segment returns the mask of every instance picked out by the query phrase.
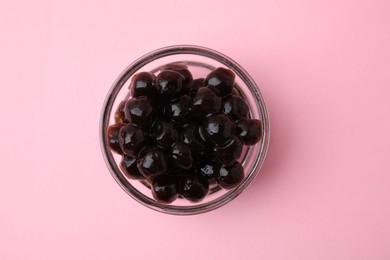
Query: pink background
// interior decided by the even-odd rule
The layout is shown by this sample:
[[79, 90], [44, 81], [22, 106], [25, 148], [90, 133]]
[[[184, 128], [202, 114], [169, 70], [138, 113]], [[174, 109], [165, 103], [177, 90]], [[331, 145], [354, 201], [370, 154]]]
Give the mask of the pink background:
[[[0, 10], [1, 127], [0, 232], [0, 259], [198, 259], [390, 259], [390, 1], [343, 0], [185, 1], [174, 0], [154, 1], [40, 1], [3, 1]], [[258, 83], [269, 107], [272, 132], [269, 153], [261, 173], [252, 185], [234, 201], [220, 209], [203, 215], [184, 217], [166, 215], [152, 211], [136, 203], [121, 190], [109, 173], [102, 158], [98, 140], [98, 123], [102, 104], [109, 87], [122, 70], [136, 58], [159, 47], [182, 43], [201, 45], [215, 49], [233, 58], [245, 68]]]

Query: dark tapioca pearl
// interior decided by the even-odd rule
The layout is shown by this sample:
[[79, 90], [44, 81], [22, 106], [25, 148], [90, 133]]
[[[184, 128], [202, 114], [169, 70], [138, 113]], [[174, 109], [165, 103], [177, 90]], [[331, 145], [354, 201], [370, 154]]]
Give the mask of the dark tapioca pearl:
[[203, 125], [203, 131], [206, 137], [206, 139], [216, 144], [220, 144], [220, 145], [225, 143], [229, 140], [232, 135], [234, 131], [234, 124], [232, 120], [228, 117], [226, 115], [220, 114], [218, 115], [217, 115], [206, 118]]
[[190, 201], [195, 202], [199, 202], [203, 200], [205, 196], [209, 193], [209, 184], [208, 180], [204, 177], [199, 175], [199, 176], [198, 176], [190, 174], [186, 175], [181, 178], [180, 193], [183, 197]]
[[220, 187], [227, 189], [231, 189], [239, 185], [244, 178], [244, 173], [242, 165], [237, 162], [230, 166], [221, 166], [216, 178], [218, 183]]
[[132, 157], [137, 157], [138, 154], [141, 149], [145, 144], [145, 138], [142, 130], [139, 128], [135, 126], [131, 125], [126, 125], [121, 128], [118, 135], [119, 143], [120, 147], [125, 154]]
[[221, 146], [216, 146], [215, 149], [215, 156], [221, 164], [228, 165], [230, 165], [236, 162], [239, 158], [241, 154], [243, 147], [242, 141], [237, 137], [236, 136], [232, 136], [230, 140], [225, 144]]
[[178, 196], [178, 187], [177, 178], [174, 176], [166, 174], [162, 174], [164, 175], [159, 175], [154, 178], [153, 178], [151, 191], [152, 189], [152, 194], [155, 200], [160, 203], [167, 204], [172, 203]]
[[132, 98], [126, 102], [124, 110], [125, 114], [125, 118], [132, 124], [136, 125], [142, 128], [149, 126], [153, 123], [154, 119], [154, 111], [149, 99], [146, 97], [135, 97], [137, 98]]
[[223, 68], [217, 68], [217, 69], [211, 72], [206, 78], [206, 85], [208, 85], [218, 96], [222, 97], [231, 94], [234, 83], [235, 75], [231, 70]]
[[192, 167], [193, 163], [193, 159], [191, 151], [189, 146], [185, 144], [180, 142], [177, 142], [172, 145], [170, 154], [174, 164], [180, 168], [185, 169], [189, 169]]
[[212, 90], [206, 87], [201, 87], [198, 91], [192, 102], [191, 109], [192, 115], [193, 117], [203, 119], [206, 115], [217, 113], [221, 107], [221, 98], [216, 95]]
[[120, 103], [118, 106], [114, 116], [115, 120], [116, 123], [120, 123], [124, 124], [125, 123], [129, 123], [127, 119], [125, 117], [124, 109], [126, 102], [126, 100], [125, 100], [121, 102]]
[[216, 179], [215, 178], [220, 170], [221, 164], [218, 162], [209, 158], [207, 158], [200, 162], [196, 165], [197, 169], [197, 173], [202, 176], [206, 178], [209, 182], [211, 184], [215, 183]]
[[235, 121], [236, 120], [243, 118], [247, 118], [249, 114], [249, 108], [245, 101], [240, 97], [236, 96], [232, 96], [222, 104], [222, 112], [227, 115], [232, 119]]
[[125, 125], [122, 124], [115, 124], [108, 126], [108, 127], [106, 131], [106, 143], [112, 151], [121, 154], [123, 153], [121, 147], [120, 149], [119, 140], [119, 133], [120, 129]]
[[[175, 70], [178, 72], [186, 79], [184, 81], [185, 85], [185, 86], [189, 87], [189, 84], [193, 79], [191, 72], [187, 69], [182, 69], [184, 70]], [[188, 91], [188, 88], [187, 89]]]
[[129, 87], [131, 91], [131, 94], [133, 97], [146, 96], [150, 98], [154, 98], [158, 92], [155, 83], [156, 78], [155, 75], [149, 72], [140, 72], [133, 77], [131, 85]]
[[166, 119], [174, 121], [177, 123], [182, 124], [188, 123], [190, 119], [190, 113], [191, 99], [188, 95], [184, 95], [166, 105], [164, 109], [164, 115]]
[[139, 154], [139, 158], [137, 161], [137, 167], [142, 175], [146, 177], [146, 178], [150, 178], [154, 176], [160, 175], [165, 173], [167, 169], [167, 166], [164, 154], [162, 151], [154, 147], [145, 147], [147, 148], [141, 150]]
[[155, 142], [160, 146], [165, 149], [168, 149], [172, 144], [178, 140], [178, 134], [174, 126], [170, 123], [165, 122], [161, 120], [158, 124], [155, 134]]
[[161, 102], [167, 102], [171, 101], [171, 100], [179, 97], [182, 93], [182, 89], [184, 85], [184, 81], [185, 79], [180, 73], [173, 71], [167, 70], [161, 72], [158, 75], [156, 79], [156, 83], [157, 89], [160, 94], [161, 100]]
[[249, 145], [253, 145], [259, 142], [262, 136], [262, 125], [260, 120], [254, 119], [241, 119], [236, 122], [236, 135], [243, 140], [244, 144]]
[[121, 162], [120, 167], [125, 176], [130, 179], [135, 179], [140, 180], [145, 178], [139, 171], [137, 167], [137, 159], [126, 155], [124, 155]]
[[204, 78], [200, 78], [192, 81], [189, 85], [189, 90], [188, 95], [193, 98], [194, 97], [195, 97], [199, 89], [200, 88], [205, 86], [205, 80]]
[[174, 71], [179, 73], [184, 77], [184, 81], [185, 85], [186, 85], [192, 81], [193, 77], [191, 73], [188, 69], [187, 65], [183, 64], [185, 63], [175, 62], [177, 63], [171, 63], [166, 65], [162, 67], [162, 70], [169, 70]]

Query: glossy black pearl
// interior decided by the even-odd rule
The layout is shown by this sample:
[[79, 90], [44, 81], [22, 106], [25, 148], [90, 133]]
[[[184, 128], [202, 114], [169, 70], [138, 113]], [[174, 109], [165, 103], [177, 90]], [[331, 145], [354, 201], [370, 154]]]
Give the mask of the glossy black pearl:
[[185, 144], [180, 142], [177, 142], [172, 145], [170, 154], [173, 162], [177, 167], [184, 169], [189, 169], [192, 167], [193, 163], [193, 159], [191, 151], [189, 146]]
[[203, 119], [204, 117], [208, 115], [217, 113], [220, 110], [221, 106], [221, 98], [216, 95], [212, 90], [207, 87], [200, 87], [196, 95], [193, 100], [191, 108], [192, 114], [194, 117]]
[[136, 179], [138, 180], [146, 178], [139, 172], [139, 171], [137, 167], [137, 159], [126, 155], [124, 155], [120, 164], [120, 167], [125, 176], [130, 179]]
[[158, 75], [156, 79], [156, 83], [157, 89], [160, 95], [161, 100], [159, 101], [163, 102], [167, 102], [171, 101], [171, 100], [179, 97], [182, 93], [182, 89], [184, 85], [184, 81], [185, 79], [180, 73], [173, 71], [168, 70], [160, 72]]
[[241, 119], [236, 122], [236, 135], [243, 140], [244, 144], [249, 145], [253, 145], [259, 142], [262, 136], [262, 125], [260, 120], [254, 119]]
[[106, 131], [106, 143], [112, 151], [121, 154], [123, 153], [121, 148], [119, 144], [119, 137], [118, 139], [120, 129], [123, 127], [123, 124], [115, 124], [108, 126], [108, 127]]
[[231, 70], [223, 68], [217, 68], [217, 69], [211, 72], [206, 78], [206, 85], [208, 85], [218, 96], [222, 97], [231, 94], [234, 83], [235, 77], [235, 75]]
[[183, 197], [190, 201], [195, 202], [199, 202], [203, 200], [205, 196], [209, 193], [209, 184], [208, 180], [204, 177], [202, 176], [198, 176], [190, 174], [187, 174], [181, 178], [180, 193]]
[[205, 86], [205, 79], [203, 78], [197, 78], [199, 79], [192, 80], [192, 81], [189, 85], [189, 90], [188, 95], [193, 98], [194, 97], [195, 97], [199, 89], [200, 88]]
[[125, 154], [132, 157], [137, 157], [138, 153], [145, 144], [145, 139], [143, 131], [139, 128], [135, 126], [131, 125], [126, 125], [121, 128], [118, 135], [120, 147]]
[[174, 71], [179, 73], [184, 77], [184, 81], [185, 85], [186, 85], [192, 81], [193, 77], [191, 73], [188, 69], [187, 65], [183, 64], [185, 63], [176, 62], [175, 63], [171, 63], [166, 65], [162, 67], [162, 70], [169, 70]]
[[220, 169], [221, 165], [220, 163], [209, 158], [202, 161], [197, 164], [197, 173], [202, 176], [206, 178], [209, 182], [211, 184], [215, 183], [216, 181], [215, 177], [216, 177]]
[[121, 101], [117, 108], [117, 109], [115, 113], [114, 118], [116, 123], [120, 123], [124, 124], [125, 123], [129, 123], [128, 121], [125, 117], [124, 108], [125, 108], [126, 100], [122, 101]]
[[133, 97], [146, 96], [150, 98], [154, 98], [157, 93], [157, 89], [155, 83], [156, 78], [155, 75], [149, 72], [141, 72], [137, 74], [134, 77], [130, 86], [131, 94]]
[[172, 203], [178, 196], [178, 184], [177, 179], [176, 177], [171, 175], [163, 174], [164, 175], [159, 175], [154, 178], [153, 178], [151, 190], [152, 190], [152, 194], [155, 200], [160, 203], [167, 204]]
[[130, 99], [126, 102], [124, 110], [125, 116], [125, 117], [130, 123], [138, 126], [142, 128], [149, 126], [154, 120], [154, 111], [149, 99], [146, 97], [136, 97]]
[[220, 187], [227, 189], [231, 189], [239, 185], [244, 178], [244, 171], [242, 165], [237, 162], [232, 165], [228, 166], [225, 165], [221, 166], [221, 167], [216, 177], [218, 183]]
[[232, 97], [225, 101], [222, 106], [222, 112], [227, 115], [234, 121], [243, 118], [247, 118], [249, 115], [249, 108], [246, 102], [240, 97], [236, 96], [232, 96]]
[[242, 142], [238, 137], [234, 136], [232, 136], [230, 140], [225, 144], [221, 146], [216, 146], [215, 149], [215, 156], [221, 164], [228, 165], [230, 165], [236, 162], [239, 158], [242, 152], [243, 146]]
[[178, 133], [173, 124], [166, 122], [162, 121], [160, 121], [155, 124], [157, 124], [156, 131], [152, 134], [154, 134], [155, 142], [160, 146], [165, 149], [167, 149], [172, 146], [172, 144], [178, 140]]
[[220, 145], [225, 143], [229, 140], [232, 135], [234, 131], [234, 124], [232, 120], [230, 118], [225, 115], [221, 114], [210, 117], [208, 117], [204, 122], [203, 127], [203, 131], [207, 139], [216, 144]]
[[188, 95], [184, 95], [179, 98], [171, 102], [165, 106], [164, 110], [164, 114], [166, 119], [171, 120], [177, 123], [182, 124], [188, 123], [190, 119], [190, 113], [191, 99]]
[[154, 176], [160, 175], [165, 173], [167, 169], [167, 166], [164, 154], [162, 151], [154, 147], [146, 147], [140, 151], [139, 158], [137, 161], [137, 167], [142, 175], [146, 177], [146, 178], [150, 178]]

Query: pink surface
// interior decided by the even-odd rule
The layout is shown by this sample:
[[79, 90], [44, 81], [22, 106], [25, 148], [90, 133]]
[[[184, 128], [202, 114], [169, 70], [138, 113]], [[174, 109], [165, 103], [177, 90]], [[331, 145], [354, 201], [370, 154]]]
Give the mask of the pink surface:
[[[0, 10], [1, 117], [3, 121], [1, 130], [0, 233], [0, 259], [224, 259], [390, 259], [390, 15], [390, 2], [353, 0], [309, 1], [175, 1], [56, 1], [41, 0], [37, 1], [4, 1]], [[252, 185], [233, 202], [213, 212], [192, 217], [176, 217], [155, 212], [136, 203], [121, 190], [108, 172], [101, 155], [98, 139], [98, 123], [102, 104], [109, 87], [120, 72], [131, 62], [143, 54], [160, 47], [180, 43], [201, 45], [215, 49], [235, 59], [250, 73], [260, 86], [269, 108], [272, 132], [269, 153], [261, 173]]]

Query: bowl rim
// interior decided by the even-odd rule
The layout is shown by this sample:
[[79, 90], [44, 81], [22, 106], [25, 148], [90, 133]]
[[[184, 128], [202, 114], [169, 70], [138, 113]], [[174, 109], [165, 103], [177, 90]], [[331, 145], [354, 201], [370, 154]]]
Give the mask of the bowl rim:
[[[126, 67], [113, 83], [106, 96], [101, 113], [99, 128], [99, 135], [101, 150], [106, 164], [112, 176], [122, 189], [136, 201], [149, 208], [159, 212], [176, 215], [192, 215], [204, 213], [214, 210], [222, 206], [231, 201], [235, 198], [252, 183], [260, 171], [265, 159], [268, 150], [270, 138], [270, 122], [266, 104], [258, 86], [252, 78], [239, 64], [229, 57], [219, 52], [209, 48], [195, 45], [173, 45], [154, 50], [142, 56]], [[252, 170], [239, 185], [222, 196], [203, 204], [187, 206], [183, 206], [159, 204], [146, 196], [131, 185], [122, 174], [117, 174], [120, 170], [110, 150], [106, 144], [106, 128], [109, 122], [113, 104], [118, 94], [124, 85], [132, 75], [145, 65], [152, 61], [169, 56], [179, 54], [187, 54], [204, 56], [217, 61], [223, 64], [234, 71], [236, 75], [240, 77], [251, 92], [255, 99], [262, 123], [262, 138]]]

